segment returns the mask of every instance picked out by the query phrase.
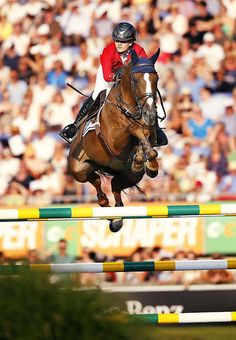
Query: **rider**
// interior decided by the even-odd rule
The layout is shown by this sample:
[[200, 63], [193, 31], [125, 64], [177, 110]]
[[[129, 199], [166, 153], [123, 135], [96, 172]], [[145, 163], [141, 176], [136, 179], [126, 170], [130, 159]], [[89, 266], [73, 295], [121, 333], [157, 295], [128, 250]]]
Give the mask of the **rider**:
[[[131, 58], [130, 51], [134, 49], [139, 57], [147, 58], [147, 54], [143, 48], [135, 42], [136, 38], [136, 29], [132, 24], [125, 22], [121, 22], [116, 25], [112, 33], [113, 42], [105, 47], [100, 57], [101, 63], [98, 69], [94, 90], [90, 96], [84, 101], [80, 110], [73, 124], [68, 125], [61, 131], [60, 135], [69, 142], [73, 139], [77, 132], [79, 124], [82, 118], [86, 116], [100, 92], [104, 90], [110, 91], [114, 83], [118, 70], [129, 62]], [[158, 146], [165, 145], [168, 143], [167, 138], [162, 129], [157, 126]]]

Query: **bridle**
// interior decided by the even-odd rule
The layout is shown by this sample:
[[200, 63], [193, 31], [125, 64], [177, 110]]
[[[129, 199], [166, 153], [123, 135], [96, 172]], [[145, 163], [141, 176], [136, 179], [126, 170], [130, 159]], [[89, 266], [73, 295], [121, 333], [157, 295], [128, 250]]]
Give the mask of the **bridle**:
[[[126, 66], [122, 68], [119, 74], [119, 78], [117, 78], [115, 83], [116, 93], [116, 105], [107, 99], [105, 101], [113, 105], [121, 111], [129, 120], [137, 123], [141, 125], [140, 120], [142, 118], [144, 105], [149, 98], [153, 99], [156, 106], [157, 93], [158, 94], [162, 108], [164, 112], [164, 117], [157, 117], [163, 120], [166, 118], [166, 114], [163, 103], [161, 95], [158, 88], [156, 88], [156, 92], [146, 92], [140, 95], [137, 94], [137, 85], [140, 81], [135, 77], [135, 73], [155, 73], [157, 76], [157, 73], [153, 65], [147, 62], [138, 63], [138, 64], [132, 67], [131, 72], [131, 89], [134, 97], [135, 103], [133, 107], [125, 101], [122, 96], [121, 91], [121, 86], [120, 82]], [[146, 99], [141, 102], [144, 97]]]
[[[132, 70], [131, 75], [131, 85], [132, 91], [134, 95], [135, 100], [137, 109], [137, 118], [140, 119], [141, 119], [143, 113], [143, 109], [146, 102], [149, 98], [153, 99], [156, 107], [156, 92], [147, 92], [143, 94], [139, 95], [137, 93], [137, 86], [136, 86], [139, 82], [139, 80], [135, 77], [135, 73], [141, 72], [142, 74], [142, 67], [146, 68], [149, 66], [150, 69], [150, 64], [141, 63], [137, 65], [139, 66], [138, 67], [136, 66], [137, 71]], [[146, 72], [149, 73], [155, 73], [157, 76], [157, 73], [153, 66], [153, 68], [149, 70], [153, 71], [151, 72]], [[141, 99], [142, 99], [145, 98], [145, 99], [141, 104]], [[139, 67], [140, 69], [140, 70], [138, 69]]]

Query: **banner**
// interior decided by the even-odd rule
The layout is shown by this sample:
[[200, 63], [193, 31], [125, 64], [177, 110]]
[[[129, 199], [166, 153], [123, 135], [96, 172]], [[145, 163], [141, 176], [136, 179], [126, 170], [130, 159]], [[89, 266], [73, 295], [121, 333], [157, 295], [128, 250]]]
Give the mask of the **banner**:
[[[180, 285], [176, 286], [164, 286], [160, 287], [148, 286], [137, 287], [116, 286], [113, 292], [112, 288], [107, 290], [108, 293], [117, 297], [113, 301], [119, 301], [120, 305], [116, 307], [131, 314], [169, 313], [194, 312], [219, 312], [235, 310], [236, 292], [235, 285], [228, 285], [226, 284], [219, 287], [215, 285], [195, 285], [188, 287], [192, 290], [186, 290], [186, 288]], [[119, 294], [117, 291], [119, 287]]]
[[216, 252], [221, 253], [227, 252], [229, 255], [230, 253], [235, 254], [236, 252], [236, 217], [230, 217], [219, 218], [215, 217], [209, 217], [205, 218], [205, 226], [206, 224], [205, 231], [205, 249], [207, 253], [212, 253]]
[[13, 222], [0, 222], [0, 249], [8, 257], [21, 257], [26, 256], [29, 249], [38, 249], [44, 255], [49, 255], [57, 252], [58, 241], [64, 237], [68, 242], [68, 253], [73, 256], [80, 256], [82, 248], [86, 247], [94, 251], [105, 255], [118, 256], [128, 256], [138, 247], [150, 247], [159, 246], [168, 251], [173, 252], [179, 249], [192, 250], [200, 254], [210, 254], [215, 252], [236, 254], [236, 221], [235, 217], [186, 217], [182, 218], [161, 218], [139, 219], [130, 219], [124, 220], [124, 227], [117, 233], [112, 233], [109, 229], [109, 222], [105, 220], [85, 220], [51, 221]]
[[17, 258], [18, 257], [23, 257], [27, 255], [29, 249], [37, 249], [42, 250], [43, 236], [42, 232], [43, 230], [43, 222], [30, 222], [0, 222], [0, 250], [3, 251], [5, 256]]

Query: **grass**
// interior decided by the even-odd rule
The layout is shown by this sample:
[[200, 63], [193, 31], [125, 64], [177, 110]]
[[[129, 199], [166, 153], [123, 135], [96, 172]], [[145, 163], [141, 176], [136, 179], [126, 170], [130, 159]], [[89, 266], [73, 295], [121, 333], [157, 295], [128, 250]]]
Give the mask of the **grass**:
[[1, 276], [0, 281], [0, 340], [71, 340], [130, 340], [169, 340], [231, 340], [236, 339], [236, 329], [235, 325], [229, 324], [216, 325], [212, 326], [206, 325], [195, 325], [191, 326], [187, 325], [155, 325], [143, 323], [133, 318], [127, 318], [127, 315], [122, 314], [118, 311], [114, 310], [114, 306], [120, 304], [113, 296], [111, 301], [109, 295], [95, 290], [75, 290], [71, 283], [49, 284], [47, 276], [38, 274], [22, 273], [21, 275], [13, 276]]
[[150, 332], [152, 339], [163, 340], [170, 340], [168, 339], [175, 340], [232, 340], [236, 339], [236, 324], [212, 325], [186, 325], [182, 325], [174, 326], [170, 325], [166, 326], [161, 325], [153, 326], [151, 327]]

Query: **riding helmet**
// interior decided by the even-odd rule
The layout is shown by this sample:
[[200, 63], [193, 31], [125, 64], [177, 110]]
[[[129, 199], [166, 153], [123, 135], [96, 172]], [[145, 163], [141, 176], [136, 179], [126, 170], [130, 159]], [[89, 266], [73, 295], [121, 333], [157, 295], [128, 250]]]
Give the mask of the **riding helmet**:
[[116, 25], [112, 33], [112, 37], [113, 41], [119, 41], [124, 42], [135, 41], [136, 39], [136, 31], [135, 27], [131, 24], [126, 22], [120, 22], [120, 23]]

